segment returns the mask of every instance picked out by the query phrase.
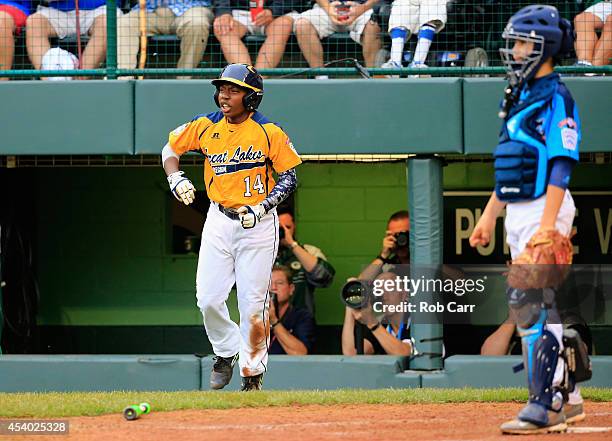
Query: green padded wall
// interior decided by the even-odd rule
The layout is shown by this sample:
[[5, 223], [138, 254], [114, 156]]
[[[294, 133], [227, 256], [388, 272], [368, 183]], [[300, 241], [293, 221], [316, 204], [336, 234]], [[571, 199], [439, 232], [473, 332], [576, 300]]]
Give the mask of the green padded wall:
[[2, 139], [0, 143], [0, 155], [60, 154], [132, 154], [134, 150], [133, 145], [133, 86], [127, 81], [69, 81], [65, 82], [11, 81], [0, 85], [0, 119], [2, 130]]
[[[491, 356], [469, 355], [455, 355], [445, 359], [444, 371], [422, 374], [422, 388], [459, 388], [470, 387], [485, 388], [514, 387], [525, 388], [526, 374], [524, 370], [518, 373], [513, 373], [512, 368], [523, 360], [521, 356]], [[592, 379], [579, 385], [582, 387], [610, 387], [612, 376], [612, 356], [591, 356], [593, 374]]]
[[[261, 108], [262, 112], [285, 128], [301, 154], [380, 153], [461, 153], [465, 147], [465, 153], [492, 153], [500, 123], [496, 115], [504, 84], [501, 78], [432, 78], [428, 79], [335, 80], [314, 82], [309, 80], [266, 80], [266, 95]], [[4, 135], [0, 145], [0, 154], [7, 155], [159, 153], [170, 130], [198, 114], [217, 110], [212, 101], [213, 87], [208, 80], [182, 80], [108, 81], [94, 80], [63, 82], [12, 81], [0, 85], [0, 117]], [[612, 79], [604, 77], [592, 78], [568, 78], [564, 79], [577, 101], [584, 128], [584, 140], [581, 151], [612, 151], [607, 105], [612, 87]]]
[[[466, 154], [492, 153], [496, 145], [502, 120], [497, 117], [499, 105], [503, 96], [503, 90], [506, 83], [501, 78], [468, 78], [463, 81], [464, 144]], [[610, 134], [610, 112], [609, 107], [612, 94], [612, 78], [601, 77], [589, 78], [566, 77], [562, 79], [568, 87], [578, 106], [583, 132], [583, 139], [580, 152], [599, 152], [612, 150], [612, 138]]]
[[191, 355], [25, 355], [5, 355], [0, 358], [0, 392], [89, 391], [112, 390], [164, 390], [171, 391], [200, 389], [200, 359]]
[[[462, 151], [461, 80], [441, 78], [423, 82], [418, 80], [339, 80], [314, 82], [307, 80], [266, 80], [265, 95], [260, 111], [283, 127], [292, 139], [300, 154], [349, 153], [449, 153]], [[158, 153], [167, 140], [168, 132], [199, 114], [217, 111], [212, 99], [214, 89], [210, 82], [197, 80], [185, 81], [138, 81], [135, 86], [136, 114], [136, 153]]]
[[[319, 390], [328, 390], [358, 387], [362, 389], [392, 388], [413, 388], [420, 387], [420, 377], [418, 373], [402, 372], [405, 361], [403, 357], [381, 355], [353, 357], [316, 355], [302, 356], [272, 355], [269, 359], [264, 384], [266, 390], [314, 389]], [[202, 361], [202, 388], [206, 389], [210, 380], [210, 375], [213, 364], [212, 357], [204, 357]], [[230, 383], [224, 390], [239, 390], [241, 380], [237, 366], [234, 375]]]
[[[150, 391], [208, 390], [210, 373], [212, 366], [212, 357], [198, 358], [192, 355], [5, 355], [0, 358], [0, 392], [91, 391], [111, 391], [115, 390]], [[305, 357], [293, 356], [270, 356], [264, 386], [266, 390], [285, 390], [296, 389], [309, 390], [401, 388], [464, 388], [525, 387], [525, 373], [513, 374], [511, 367], [520, 361], [520, 356], [494, 357], [468, 356], [452, 356], [446, 359], [445, 370], [433, 373], [409, 371], [401, 371], [406, 359], [392, 356], [366, 356], [354, 357], [313, 355]], [[593, 379], [581, 385], [593, 387], [611, 387], [612, 356], [593, 356]], [[224, 390], [238, 390], [240, 377], [236, 366], [232, 381]]]

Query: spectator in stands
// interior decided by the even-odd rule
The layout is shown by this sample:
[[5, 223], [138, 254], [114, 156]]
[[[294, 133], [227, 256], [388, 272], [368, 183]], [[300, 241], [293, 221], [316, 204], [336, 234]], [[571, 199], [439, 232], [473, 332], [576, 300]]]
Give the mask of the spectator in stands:
[[[12, 68], [15, 46], [15, 36], [20, 34], [26, 23], [27, 16], [31, 13], [31, 0], [0, 0], [0, 70], [9, 70]], [[0, 80], [8, 80], [8, 78], [0, 78]]]
[[315, 323], [312, 315], [304, 308], [295, 307], [291, 303], [291, 298], [295, 290], [295, 286], [292, 281], [292, 273], [290, 269], [284, 266], [275, 266], [272, 271], [270, 292], [272, 296], [269, 308], [269, 315], [271, 335], [269, 354], [305, 355], [312, 352], [315, 340]]
[[[251, 64], [251, 58], [247, 48], [241, 39], [248, 34], [267, 37], [259, 51], [255, 65], [256, 69], [274, 68], [279, 64], [284, 53], [287, 42], [291, 34], [294, 20], [301, 11], [305, 10], [310, 2], [305, 0], [271, 0], [265, 1], [227, 0], [215, 0], [215, 10], [214, 33], [221, 46], [225, 58], [228, 63], [242, 63]], [[256, 3], [256, 7], [250, 8], [251, 3]]]
[[[323, 47], [320, 40], [327, 37], [336, 32], [340, 33], [349, 32], [351, 39], [362, 45], [363, 56], [366, 66], [374, 67], [377, 52], [381, 49], [380, 28], [378, 24], [371, 20], [373, 12], [372, 8], [379, 0], [338, 1], [318, 0], [313, 8], [301, 14], [295, 23], [295, 31], [300, 48], [310, 67], [315, 68], [322, 67], [324, 63]], [[317, 75], [316, 79], [326, 79], [327, 75]]]
[[275, 264], [288, 266], [293, 272], [292, 281], [295, 287], [292, 303], [295, 307], [306, 308], [314, 318], [315, 313], [314, 298], [314, 288], [323, 288], [331, 285], [335, 274], [335, 270], [321, 250], [313, 245], [301, 244], [295, 239], [296, 229], [293, 215], [287, 207], [282, 206], [278, 208], [279, 224], [282, 231], [279, 249]]
[[[401, 210], [391, 215], [388, 221], [385, 235], [382, 241], [382, 248], [380, 252], [376, 257], [359, 275], [359, 280], [372, 280], [382, 272], [392, 271], [396, 265], [408, 265], [410, 260], [408, 236], [410, 229], [410, 225], [409, 214], [407, 210]], [[401, 243], [398, 246], [398, 237]]]
[[418, 40], [414, 55], [409, 67], [414, 68], [421, 68], [428, 67], [425, 63], [429, 50], [436, 33], [440, 32], [445, 25], [447, 19], [446, 0], [394, 0], [392, 6], [389, 21], [389, 33], [392, 41], [390, 59], [380, 67], [387, 68], [401, 68], [404, 49], [405, 44], [412, 34], [417, 34]]
[[[346, 306], [342, 334], [342, 351], [344, 355], [357, 355], [356, 321], [363, 325], [363, 355], [382, 354], [405, 356], [411, 355], [413, 350], [413, 343], [410, 338], [409, 327], [409, 313], [397, 312], [385, 312], [381, 321], [377, 318], [372, 303], [360, 309], [354, 309]], [[377, 311], [381, 309], [381, 305], [400, 305], [408, 299], [406, 291], [385, 290], [382, 296], [374, 299], [381, 304], [376, 306]], [[394, 280], [398, 274], [391, 272], [384, 272], [376, 277], [376, 281]]]
[[[609, 64], [612, 56], [612, 1], [600, 1], [594, 3], [583, 12], [577, 15], [574, 20], [576, 33], [575, 49], [578, 60], [576, 66], [603, 66]], [[598, 39], [596, 31], [600, 31], [600, 35]]]
[[[44, 55], [51, 49], [49, 39], [53, 37], [63, 39], [69, 36], [76, 35], [77, 31], [75, 5], [75, 0], [49, 0], [48, 6], [39, 6], [36, 12], [27, 18], [26, 27], [26, 41], [27, 51], [31, 62], [35, 69], [41, 69]], [[82, 69], [97, 69], [106, 57], [106, 0], [79, 0], [79, 17], [80, 33], [84, 35], [89, 34], [89, 40], [82, 54], [82, 59], [78, 62]], [[121, 11], [117, 8], [116, 15], [122, 15]]]
[[[210, 0], [146, 0], [146, 12], [147, 33], [154, 35], [167, 35], [176, 34], [180, 40], [180, 56], [176, 68], [189, 69], [197, 68], [201, 60], [205, 50], [213, 17]], [[139, 18], [139, 8], [137, 4], [132, 10], [118, 21], [118, 67], [122, 69], [136, 69], [140, 43]]]

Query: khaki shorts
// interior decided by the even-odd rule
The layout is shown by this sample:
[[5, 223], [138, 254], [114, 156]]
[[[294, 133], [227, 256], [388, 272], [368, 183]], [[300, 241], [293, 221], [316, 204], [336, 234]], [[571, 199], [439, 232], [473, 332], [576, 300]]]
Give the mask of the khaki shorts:
[[396, 28], [405, 28], [412, 34], [418, 33], [418, 31], [422, 25], [432, 22], [436, 24], [436, 33], [442, 30], [447, 20], [446, 0], [395, 0], [393, 2], [389, 20], [389, 30]]
[[[58, 38], [62, 39], [72, 35], [76, 35], [76, 14], [75, 10], [65, 12], [54, 8], [38, 6], [37, 12], [46, 17], [57, 34]], [[91, 10], [79, 10], [79, 16], [80, 32], [83, 35], [88, 33], [94, 21], [98, 16], [106, 14], [106, 6], [102, 6]], [[122, 11], [117, 8], [117, 15], [122, 16]]]
[[256, 26], [252, 20], [250, 11], [246, 10], [232, 10], [232, 15], [234, 19], [246, 27], [249, 34], [256, 35], [265, 36], [265, 26]]
[[361, 43], [361, 36], [372, 15], [373, 11], [370, 9], [360, 16], [349, 26], [341, 26], [333, 23], [324, 9], [317, 4], [313, 8], [300, 14], [300, 18], [308, 20], [313, 25], [321, 39], [325, 38], [336, 32], [349, 32], [351, 39], [358, 43]]

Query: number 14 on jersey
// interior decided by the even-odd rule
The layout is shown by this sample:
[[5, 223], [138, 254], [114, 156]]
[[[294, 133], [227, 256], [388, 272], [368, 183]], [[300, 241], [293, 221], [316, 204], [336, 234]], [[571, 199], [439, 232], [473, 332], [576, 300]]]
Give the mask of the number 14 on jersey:
[[251, 178], [250, 176], [245, 177], [244, 181], [245, 183], [245, 191], [244, 196], [247, 197], [253, 196], [251, 190], [255, 190], [260, 194], [265, 194], [264, 186], [261, 179], [261, 175], [257, 174], [254, 181], [255, 181], [252, 187], [250, 182]]

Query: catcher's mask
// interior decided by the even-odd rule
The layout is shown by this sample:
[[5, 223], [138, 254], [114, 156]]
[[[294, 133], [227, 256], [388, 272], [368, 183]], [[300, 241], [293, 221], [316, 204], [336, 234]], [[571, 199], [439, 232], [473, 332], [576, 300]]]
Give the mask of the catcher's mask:
[[[523, 8], [511, 17], [502, 35], [506, 42], [505, 48], [500, 48], [500, 54], [510, 80], [511, 84], [519, 84], [524, 81], [528, 81], [535, 75], [542, 64], [551, 57], [560, 58], [573, 50], [574, 34], [571, 23], [567, 20], [560, 17], [558, 10], [553, 6], [545, 5], [531, 5]], [[517, 39], [527, 42], [532, 42], [534, 46], [532, 52], [526, 57], [519, 61], [515, 60], [512, 53], [514, 44]]]
[[243, 103], [246, 110], [251, 111], [256, 111], [263, 98], [263, 80], [261, 76], [253, 66], [246, 64], [230, 64], [224, 68], [218, 78], [212, 80], [212, 84], [216, 87], [214, 98], [215, 104], [219, 107], [219, 86], [225, 82], [234, 84], [248, 91], [243, 98]]

